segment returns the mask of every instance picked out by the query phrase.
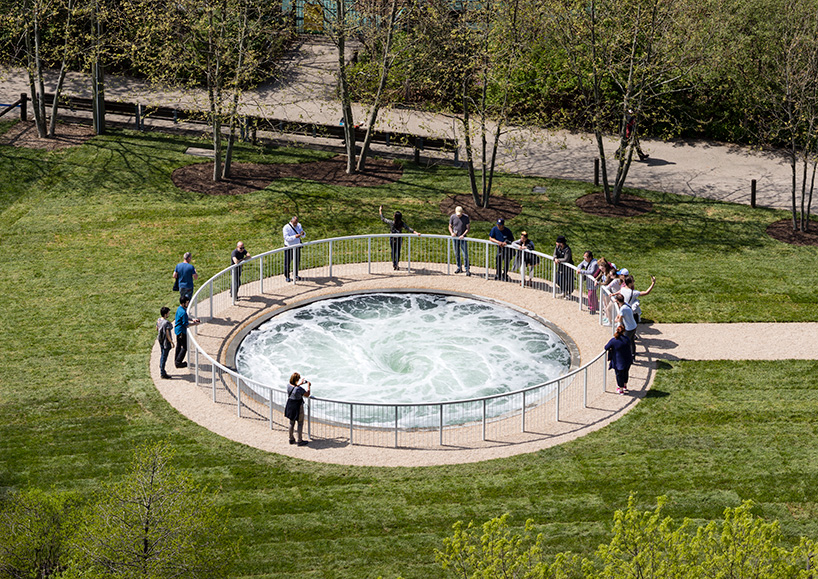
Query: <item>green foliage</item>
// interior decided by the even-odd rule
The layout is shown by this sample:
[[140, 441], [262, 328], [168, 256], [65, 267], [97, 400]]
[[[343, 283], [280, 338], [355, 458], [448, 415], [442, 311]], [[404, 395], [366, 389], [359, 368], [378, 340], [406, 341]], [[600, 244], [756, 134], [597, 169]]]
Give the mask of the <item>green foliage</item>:
[[55, 576], [65, 568], [68, 558], [69, 541], [75, 531], [75, 517], [79, 499], [76, 495], [65, 493], [49, 493], [35, 489], [21, 492], [12, 491], [4, 498], [0, 512], [0, 579], [46, 579]]
[[188, 473], [173, 468], [170, 464], [173, 454], [166, 442], [140, 446], [136, 451], [130, 473], [123, 481], [108, 483], [98, 495], [94, 505], [86, 515], [74, 543], [75, 567], [82, 570], [78, 577], [161, 579], [170, 577], [191, 578], [221, 577], [233, 554], [225, 530], [226, 513], [216, 503], [207, 489], [199, 486]]
[[592, 558], [583, 558], [566, 552], [550, 557], [545, 554], [542, 534], [532, 537], [533, 521], [528, 520], [522, 533], [513, 531], [508, 524], [509, 514], [486, 521], [479, 532], [471, 522], [465, 529], [461, 521], [454, 524], [454, 534], [444, 540], [444, 551], [436, 551], [437, 562], [452, 575], [466, 579], [522, 578], [555, 579], [569, 578], [598, 579], [700, 579], [704, 577], [740, 579], [813, 577], [816, 543], [803, 537], [799, 546], [789, 550], [782, 546], [782, 536], [778, 522], [769, 522], [752, 514], [752, 501], [746, 501], [738, 507], [724, 509], [724, 519], [697, 528], [689, 518], [677, 525], [671, 517], [663, 516], [662, 509], [667, 497], [659, 497], [655, 510], [640, 511], [632, 494], [626, 509], [615, 511], [611, 542], [599, 546]]

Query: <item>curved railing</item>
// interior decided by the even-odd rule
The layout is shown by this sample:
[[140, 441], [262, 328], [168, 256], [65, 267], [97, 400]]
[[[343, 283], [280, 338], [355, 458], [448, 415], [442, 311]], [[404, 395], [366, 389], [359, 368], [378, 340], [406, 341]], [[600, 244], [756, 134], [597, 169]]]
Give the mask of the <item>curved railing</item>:
[[[347, 402], [314, 396], [307, 401], [308, 432], [311, 437], [382, 446], [421, 446], [454, 445], [487, 440], [509, 442], [520, 440], [520, 433], [545, 432], [548, 424], [587, 406], [589, 400], [606, 391], [605, 355], [602, 351], [590, 361], [558, 378], [519, 390], [466, 400], [417, 404]], [[451, 236], [374, 234], [327, 239], [301, 244], [300, 275], [306, 280], [335, 279], [337, 275], [376, 276], [393, 275], [389, 238], [402, 237], [401, 267], [414, 275], [453, 274], [456, 260]], [[267, 420], [271, 428], [288, 426], [283, 411], [287, 395], [283, 388], [250, 380], [217, 360], [200, 344], [198, 326], [193, 326], [189, 336], [190, 356], [197, 386], [209, 385], [215, 403], [235, 404], [238, 415]], [[263, 296], [289, 284], [284, 279], [284, 247], [252, 257], [239, 265], [226, 268], [208, 280], [195, 292], [189, 307], [193, 315], [214, 323], [221, 313], [236, 305], [238, 296]], [[512, 255], [519, 256], [519, 268], [509, 271], [510, 280], [526, 288], [575, 301], [579, 311], [596, 304], [602, 296], [598, 283], [589, 291], [585, 279], [573, 266], [555, 263], [551, 255], [515, 248]], [[494, 277], [497, 246], [486, 240], [467, 238], [472, 276]], [[538, 258], [526, 261], [525, 256]]]

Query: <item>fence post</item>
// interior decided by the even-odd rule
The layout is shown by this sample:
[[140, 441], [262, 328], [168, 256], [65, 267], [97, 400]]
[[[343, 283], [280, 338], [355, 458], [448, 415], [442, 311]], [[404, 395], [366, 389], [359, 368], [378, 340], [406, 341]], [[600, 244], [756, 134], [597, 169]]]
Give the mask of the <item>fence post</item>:
[[587, 366], [584, 370], [583, 377], [583, 409], [587, 408], [587, 387], [588, 377]]
[[259, 273], [260, 293], [263, 294], [264, 292], [263, 282], [264, 278], [263, 261], [264, 257], [262, 255], [259, 259]]
[[412, 250], [412, 237], [408, 237], [407, 265], [407, 273], [411, 273]]
[[597, 159], [594, 159], [594, 186], [599, 186], [600, 172], [600, 162], [599, 158], [595, 158]]
[[135, 106], [135, 129], [138, 131], [142, 130], [141, 129], [141, 106], [138, 102]]
[[556, 421], [559, 422], [560, 399], [560, 380], [558, 379], [556, 383], [556, 392], [555, 405]]
[[443, 447], [443, 437], [444, 421], [443, 404], [439, 404], [439, 445]]
[[482, 402], [482, 440], [484, 441], [486, 440], [487, 420], [487, 400], [484, 398]]
[[[209, 314], [210, 319], [214, 319], [214, 298], [213, 283], [212, 280], [209, 284], [209, 302], [210, 316]], [[198, 299], [197, 301], [197, 307], [198, 305]], [[198, 331], [197, 334], [198, 336]]]
[[398, 407], [396, 404], [395, 409], [395, 420], [394, 439], [395, 437], [394, 443], [394, 447], [398, 449]]
[[[583, 283], [585, 276], [578, 271], [577, 270], [577, 275], [579, 279], [579, 307], [580, 312], [582, 311], [583, 293]], [[589, 306], [590, 308], [590, 303]]]
[[23, 122], [27, 120], [27, 109], [28, 95], [25, 93], [20, 93], [20, 118]]
[[756, 179], [752, 179], [754, 180], [751, 180], [751, 207], [754, 208], [756, 207], [756, 201], [757, 183]]
[[271, 431], [273, 428], [273, 405], [272, 398], [273, 394], [271, 389], [267, 389], [268, 393], [269, 420], [269, 427]]
[[522, 404], [521, 411], [522, 423], [522, 427], [521, 431], [525, 433], [526, 427], [526, 391], [522, 391]]
[[215, 364], [211, 364], [212, 370], [212, 396], [214, 404], [217, 400], [216, 377], [216, 372], [217, 370]]
[[237, 415], [240, 419], [241, 417], [241, 375], [237, 374], [236, 382], [237, 386]]
[[350, 403], [350, 414], [349, 435], [350, 445], [353, 445], [353, 421], [354, 405]]
[[558, 265], [556, 261], [552, 259], [552, 298], [556, 298], [557, 289], [556, 291], [557, 283]]
[[329, 277], [332, 278], [333, 262], [333, 243], [331, 240], [329, 243]]
[[488, 280], [489, 278], [489, 251], [488, 246], [487, 246], [484, 241], [485, 257], [485, 279]]

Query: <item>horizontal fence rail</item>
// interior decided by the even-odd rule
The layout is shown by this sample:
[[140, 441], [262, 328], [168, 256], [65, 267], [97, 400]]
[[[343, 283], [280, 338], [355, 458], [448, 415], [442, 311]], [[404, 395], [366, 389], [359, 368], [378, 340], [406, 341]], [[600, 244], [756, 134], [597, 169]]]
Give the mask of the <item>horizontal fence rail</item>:
[[[606, 357], [604, 350], [580, 367], [557, 378], [519, 390], [466, 400], [422, 403], [366, 403], [342, 401], [313, 396], [305, 400], [308, 436], [361, 445], [425, 448], [479, 441], [512, 441], [521, 433], [540, 433], [564, 416], [586, 408], [589, 401], [606, 392]], [[402, 237], [401, 260], [413, 275], [454, 274], [456, 261], [452, 237], [440, 235], [374, 234], [325, 239], [301, 244], [300, 273], [303, 278], [333, 278], [333, 268], [355, 265], [357, 272], [371, 276], [391, 275], [390, 238]], [[287, 397], [285, 389], [252, 380], [219, 362], [201, 346], [197, 338], [199, 326], [191, 326], [189, 358], [194, 368], [196, 386], [212, 391], [213, 403], [234, 405], [237, 416], [266, 421], [271, 429], [287, 429], [290, 423], [283, 415]], [[260, 254], [222, 270], [199, 287], [188, 306], [192, 315], [213, 323], [226, 310], [236, 305], [239, 296], [263, 295], [288, 284], [284, 279], [284, 247]], [[597, 310], [597, 323], [602, 323], [611, 299], [599, 283], [589, 282], [575, 266], [555, 263], [553, 257], [536, 251], [515, 248], [510, 250], [515, 268], [509, 271], [510, 281], [530, 290], [563, 297], [576, 302], [579, 311]], [[471, 275], [490, 279], [496, 276], [495, 263], [499, 246], [485, 240], [467, 238]]]

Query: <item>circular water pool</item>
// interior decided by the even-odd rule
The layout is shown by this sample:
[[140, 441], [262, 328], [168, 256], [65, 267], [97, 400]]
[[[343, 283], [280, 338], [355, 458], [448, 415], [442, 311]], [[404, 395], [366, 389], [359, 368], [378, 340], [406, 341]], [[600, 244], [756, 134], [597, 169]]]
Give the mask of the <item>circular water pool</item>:
[[279, 313], [249, 333], [240, 344], [235, 357], [236, 368], [243, 376], [262, 384], [284, 389], [291, 373], [296, 371], [312, 382], [313, 396], [338, 401], [383, 404], [424, 404], [469, 399], [518, 390], [546, 382], [567, 372], [571, 364], [571, 352], [558, 335], [543, 323], [513, 309], [466, 297], [425, 293], [369, 293], [325, 299]]

